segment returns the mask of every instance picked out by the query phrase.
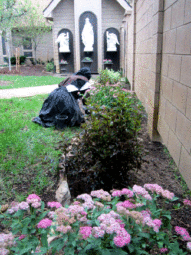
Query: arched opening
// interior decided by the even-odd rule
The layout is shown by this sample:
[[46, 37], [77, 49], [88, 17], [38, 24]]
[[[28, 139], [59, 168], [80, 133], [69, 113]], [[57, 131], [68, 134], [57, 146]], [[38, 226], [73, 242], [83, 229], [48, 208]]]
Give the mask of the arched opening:
[[85, 66], [89, 66], [91, 70], [92, 73], [98, 73], [98, 63], [97, 58], [98, 60], [97, 53], [97, 18], [95, 14], [91, 12], [85, 12], [80, 16], [79, 23], [80, 43], [80, 59], [81, 67]]
[[73, 73], [74, 71], [74, 62], [73, 43], [73, 37], [72, 32], [68, 29], [63, 29], [59, 31], [56, 41], [58, 43], [59, 61], [60, 71], [61, 73], [65, 72], [69, 72]]

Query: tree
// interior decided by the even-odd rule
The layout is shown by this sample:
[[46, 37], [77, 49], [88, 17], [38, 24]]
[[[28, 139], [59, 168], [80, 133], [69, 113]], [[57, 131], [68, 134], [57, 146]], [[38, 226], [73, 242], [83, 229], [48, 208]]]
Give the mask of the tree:
[[36, 64], [36, 54], [38, 45], [42, 42], [43, 38], [43, 36], [46, 32], [50, 32], [52, 28], [51, 25], [47, 25], [47, 24], [45, 21], [45, 19], [42, 14], [39, 13], [37, 8], [33, 7], [34, 8], [31, 8], [27, 15], [27, 19], [25, 23], [25, 25], [21, 26], [20, 25], [18, 22], [16, 26], [18, 28], [17, 29], [15, 33], [16, 36], [22, 38], [22, 44], [26, 46], [28, 46], [32, 41], [32, 43], [34, 50], [34, 61]]
[[29, 9], [30, 4], [26, 1], [28, 0], [0, 0], [0, 30], [5, 32], [5, 39], [7, 42], [7, 47], [9, 63], [9, 69], [11, 72], [11, 60], [10, 62], [11, 54], [11, 50], [10, 52], [11, 44], [11, 32], [14, 26], [16, 20], [19, 21], [22, 16], [26, 15]]

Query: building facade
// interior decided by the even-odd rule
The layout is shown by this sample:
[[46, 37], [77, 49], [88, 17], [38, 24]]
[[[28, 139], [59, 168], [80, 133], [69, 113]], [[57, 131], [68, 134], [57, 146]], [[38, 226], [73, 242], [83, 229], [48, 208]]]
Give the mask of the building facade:
[[174, 160], [180, 172], [191, 190], [191, 74], [190, 70], [191, 66], [191, 0], [157, 0], [153, 1], [149, 0], [135, 0], [133, 3], [132, 15], [126, 17], [127, 40], [126, 49], [126, 54], [127, 64], [126, 75], [130, 81], [132, 90], [134, 90], [146, 109], [148, 116], [148, 131], [152, 139], [161, 141], [165, 144]]
[[[112, 59], [112, 68], [115, 70], [119, 70], [121, 66], [121, 62], [120, 58], [122, 49], [120, 43], [120, 31], [125, 12], [131, 13], [131, 8], [127, 2], [123, 0], [122, 1], [110, 0], [99, 0], [95, 1], [84, 0], [80, 1], [74, 0], [55, 0], [50, 3], [44, 11], [44, 17], [48, 20], [53, 21], [53, 34], [54, 56], [54, 62], [56, 66], [56, 72], [60, 73], [63, 69], [71, 72], [79, 70], [83, 66], [90, 64], [92, 73], [98, 73], [98, 70], [104, 68], [103, 59]], [[61, 46], [62, 43], [61, 36], [67, 45], [68, 42], [69, 51], [68, 47], [65, 51]], [[109, 35], [111, 37], [111, 41], [115, 47], [108, 47]]]

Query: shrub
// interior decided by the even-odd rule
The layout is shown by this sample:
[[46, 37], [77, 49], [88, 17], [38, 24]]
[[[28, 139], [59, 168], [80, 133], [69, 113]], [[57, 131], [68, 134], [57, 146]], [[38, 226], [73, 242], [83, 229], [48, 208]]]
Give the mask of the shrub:
[[54, 69], [54, 63], [52, 62], [50, 62], [46, 64], [46, 71], [48, 72], [52, 72]]
[[20, 64], [23, 64], [25, 62], [26, 58], [26, 56], [20, 56]]
[[[117, 255], [159, 254], [168, 252], [169, 255], [184, 255], [188, 254], [186, 248], [191, 251], [191, 238], [186, 229], [179, 226], [172, 229], [171, 220], [171, 213], [160, 206], [157, 200], [160, 198], [160, 205], [173, 203], [178, 199], [169, 191], [156, 184], [145, 184], [144, 187], [134, 185], [132, 189], [126, 188], [119, 190], [113, 190], [110, 194], [103, 190], [92, 191], [90, 195], [86, 194], [79, 195], [70, 206], [62, 207], [60, 203], [56, 202], [48, 202], [47, 205], [51, 210], [45, 209], [45, 205], [37, 195], [33, 194], [29, 195], [26, 201], [19, 203], [13, 202], [10, 207], [0, 218], [3, 219], [3, 223], [10, 227], [12, 233], [8, 234], [0, 233], [1, 243], [0, 250], [1, 254], [53, 254], [77, 254], [86, 255], [90, 254], [103, 255]], [[48, 235], [54, 240], [48, 242]], [[190, 206], [191, 202], [186, 204], [183, 206]], [[173, 233], [174, 229], [176, 234]]]
[[100, 73], [99, 77], [97, 81], [99, 82], [97, 83], [100, 83], [104, 85], [106, 85], [106, 83], [113, 84], [114, 84], [120, 81], [121, 77], [121, 76], [120, 72], [115, 72], [115, 71], [111, 69], [111, 70], [106, 68], [105, 70], [101, 70]]
[[[141, 118], [141, 106], [135, 95], [125, 92], [119, 85], [118, 87], [98, 85], [90, 91], [90, 96], [87, 100], [87, 103], [90, 114], [86, 122], [82, 126], [84, 132], [78, 143], [72, 145], [74, 157], [66, 157], [66, 168], [69, 181], [72, 179], [77, 180], [82, 178], [86, 178], [86, 182], [91, 186], [91, 189], [96, 189], [104, 186], [107, 191], [115, 186], [112, 185], [121, 185], [129, 170], [139, 168], [141, 163], [141, 148], [137, 138], [138, 131], [140, 130]], [[64, 151], [67, 155], [69, 144], [65, 143]]]

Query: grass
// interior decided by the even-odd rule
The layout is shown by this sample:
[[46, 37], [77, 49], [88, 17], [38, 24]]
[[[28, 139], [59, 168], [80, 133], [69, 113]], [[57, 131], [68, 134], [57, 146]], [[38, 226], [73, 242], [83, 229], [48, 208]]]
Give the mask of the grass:
[[33, 117], [37, 116], [44, 100], [48, 96], [44, 95], [37, 96], [28, 98], [22, 98], [6, 99], [0, 100], [0, 120], [1, 118], [0, 127], [0, 203], [15, 199], [19, 201], [23, 200], [29, 193], [35, 193], [41, 195], [47, 190], [51, 190], [55, 183], [55, 176], [57, 176], [57, 169], [61, 151], [55, 149], [59, 142], [63, 141], [61, 136], [64, 132], [65, 137], [71, 138], [78, 130], [77, 128], [67, 128], [62, 132], [55, 130], [52, 128], [44, 128], [30, 121]]
[[11, 83], [7, 86], [0, 86], [0, 89], [9, 89], [14, 88], [31, 87], [40, 86], [57, 84], [61, 82], [63, 79], [63, 77], [59, 78], [60, 77], [46, 76], [30, 76], [8, 75], [0, 75], [0, 83], [1, 85], [1, 81], [8, 81]]

